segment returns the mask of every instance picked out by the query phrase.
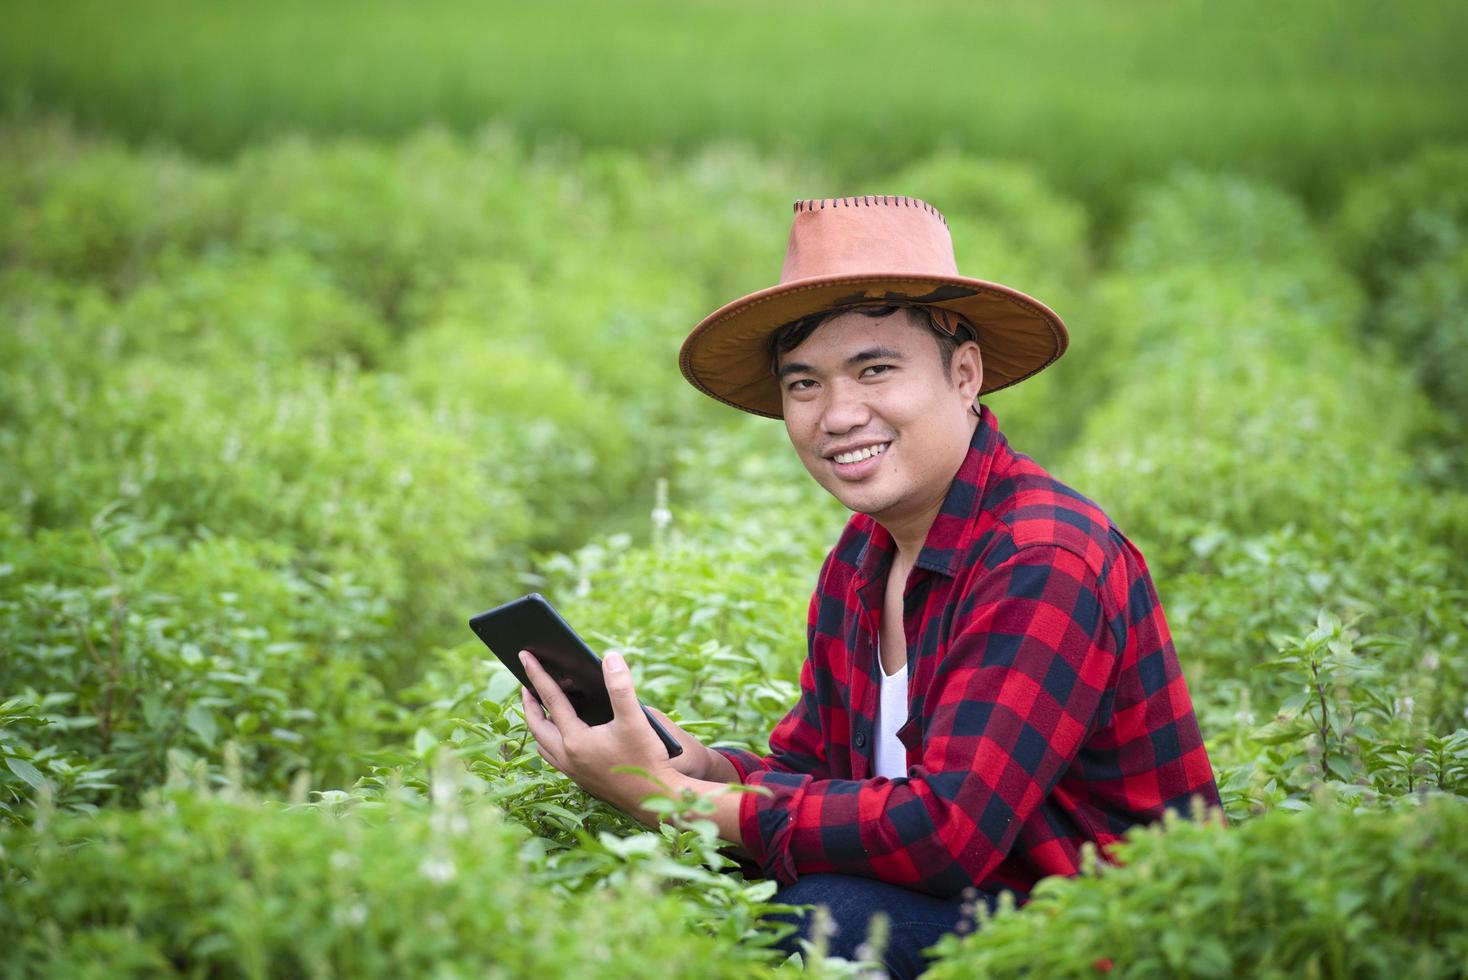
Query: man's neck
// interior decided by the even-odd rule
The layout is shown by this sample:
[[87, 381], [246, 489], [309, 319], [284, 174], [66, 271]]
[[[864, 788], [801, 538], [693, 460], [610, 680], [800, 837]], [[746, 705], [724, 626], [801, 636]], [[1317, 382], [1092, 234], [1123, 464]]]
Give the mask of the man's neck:
[[924, 501], [922, 506], [907, 514], [874, 517], [892, 536], [896, 549], [895, 564], [910, 569], [915, 562], [938, 515], [952, 485], [967, 456], [979, 419], [977, 415], [972, 415], [969, 426], [969, 439], [958, 454], [950, 478], [932, 500]]
[[943, 498], [940, 497], [933, 506], [925, 508], [922, 512], [905, 519], [883, 520], [879, 521], [892, 537], [895, 547], [894, 565], [910, 569], [923, 548], [928, 534], [941, 508]]

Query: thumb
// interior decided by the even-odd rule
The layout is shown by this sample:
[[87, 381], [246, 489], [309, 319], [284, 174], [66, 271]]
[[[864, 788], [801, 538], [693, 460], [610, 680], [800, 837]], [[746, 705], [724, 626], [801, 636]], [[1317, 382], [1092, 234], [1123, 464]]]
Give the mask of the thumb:
[[641, 708], [636, 695], [630, 672], [622, 655], [616, 652], [608, 652], [603, 661], [604, 681], [616, 719], [626, 719], [641, 715]]

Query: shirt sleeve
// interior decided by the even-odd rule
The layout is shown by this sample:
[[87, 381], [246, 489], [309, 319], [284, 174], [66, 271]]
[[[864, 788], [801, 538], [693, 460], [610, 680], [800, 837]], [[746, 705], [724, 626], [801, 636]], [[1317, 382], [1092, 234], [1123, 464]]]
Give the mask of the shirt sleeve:
[[988, 878], [1008, 855], [1020, 830], [1070, 766], [1093, 727], [1118, 654], [1105, 611], [1102, 585], [1083, 557], [1058, 545], [1038, 544], [1022, 548], [979, 580], [961, 602], [946, 657], [925, 697], [920, 761], [905, 779], [846, 780], [771, 771], [749, 773], [745, 780], [770, 792], [746, 795], [741, 802], [741, 830], [745, 845], [766, 873], [787, 884], [803, 873], [834, 872], [872, 877], [935, 895], [952, 896]]

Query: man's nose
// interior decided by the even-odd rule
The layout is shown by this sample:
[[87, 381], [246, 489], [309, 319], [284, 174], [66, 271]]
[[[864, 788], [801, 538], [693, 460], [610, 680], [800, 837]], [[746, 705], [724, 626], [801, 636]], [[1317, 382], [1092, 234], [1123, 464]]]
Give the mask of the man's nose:
[[821, 420], [823, 430], [830, 434], [840, 434], [860, 428], [870, 421], [871, 413], [861, 386], [839, 383], [827, 387]]

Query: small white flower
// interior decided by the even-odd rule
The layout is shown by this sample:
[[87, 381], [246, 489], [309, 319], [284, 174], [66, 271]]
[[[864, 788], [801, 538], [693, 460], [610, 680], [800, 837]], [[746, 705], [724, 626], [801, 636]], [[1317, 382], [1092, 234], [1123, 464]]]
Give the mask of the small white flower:
[[457, 874], [457, 870], [452, 861], [442, 858], [426, 858], [419, 866], [419, 872], [426, 878], [437, 883], [443, 884], [453, 881]]
[[1398, 698], [1394, 702], [1394, 707], [1397, 714], [1403, 717], [1404, 720], [1410, 721], [1412, 717], [1415, 701], [1413, 697], [1409, 696]]
[[431, 798], [436, 807], [445, 807], [453, 802], [455, 789], [448, 778], [437, 778], [432, 781], [431, 790]]
[[429, 825], [436, 834], [443, 834], [451, 836], [462, 836], [468, 833], [469, 825], [467, 817], [461, 813], [439, 811], [429, 815]]
[[332, 916], [337, 924], [355, 927], [359, 927], [364, 924], [367, 918], [367, 909], [363, 903], [358, 902], [346, 907], [335, 910]]

